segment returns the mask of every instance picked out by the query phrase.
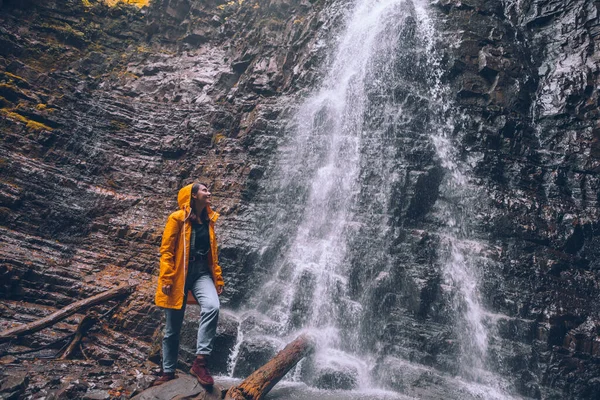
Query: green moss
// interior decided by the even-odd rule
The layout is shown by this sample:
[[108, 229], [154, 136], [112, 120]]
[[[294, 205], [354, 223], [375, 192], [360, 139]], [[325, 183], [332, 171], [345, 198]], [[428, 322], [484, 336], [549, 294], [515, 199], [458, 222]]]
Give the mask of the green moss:
[[223, 134], [221, 133], [217, 133], [213, 135], [212, 141], [212, 145], [216, 145], [217, 144], [222, 140], [226, 138], [227, 137]]
[[218, 9], [223, 10], [230, 7], [241, 6], [242, 6], [245, 0], [231, 0], [224, 4], [217, 6]]
[[110, 7], [114, 7], [120, 4], [120, 3], [134, 5], [140, 8], [145, 7], [143, 6], [148, 6], [150, 2], [150, 0], [105, 0], [105, 4], [106, 2]]
[[22, 93], [16, 86], [11, 83], [0, 83], [0, 95], [4, 97], [6, 99], [12, 102], [16, 102], [19, 98], [23, 97]]
[[47, 30], [53, 31], [57, 32], [62, 33], [68, 36], [72, 36], [80, 38], [82, 38], [86, 35], [84, 33], [75, 29], [70, 25], [69, 24], [59, 25], [46, 24], [42, 24], [41, 27]]
[[12, 81], [14, 81], [19, 85], [30, 86], [29, 82], [25, 79], [21, 77], [16, 75], [5, 71], [1, 73], [3, 74], [5, 78], [7, 78]]
[[18, 91], [18, 90], [14, 85], [6, 83], [0, 83], [0, 89], [5, 90]]
[[120, 131], [126, 130], [128, 127], [128, 125], [120, 121], [115, 120], [111, 120], [110, 123], [110, 128], [111, 130]]
[[0, 92], [9, 92], [14, 93], [16, 94], [20, 92], [18, 88], [14, 85], [10, 83], [0, 83]]
[[[83, 46], [86, 42], [86, 34], [74, 28], [70, 25], [66, 23], [60, 25], [43, 23], [45, 24], [40, 25], [41, 29], [52, 33], [60, 40], [72, 45], [79, 46]], [[51, 42], [50, 38], [46, 38], [49, 43]], [[50, 46], [49, 50], [53, 50], [53, 46]]]
[[6, 99], [4, 97], [0, 96], [0, 108], [5, 108], [11, 105], [12, 103]]
[[38, 131], [43, 130], [52, 131], [52, 128], [44, 124], [30, 119], [18, 113], [3, 109], [0, 109], [0, 114], [1, 114], [9, 118], [26, 124], [26, 127], [29, 129]]
[[52, 131], [53, 129], [46, 125], [42, 123], [36, 122], [38, 121], [29, 120], [26, 125], [27, 128], [39, 131], [39, 130], [43, 130]]

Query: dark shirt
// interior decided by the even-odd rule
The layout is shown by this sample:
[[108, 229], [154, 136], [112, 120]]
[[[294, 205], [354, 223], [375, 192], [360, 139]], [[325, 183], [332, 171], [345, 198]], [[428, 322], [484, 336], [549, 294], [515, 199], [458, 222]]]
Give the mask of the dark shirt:
[[210, 249], [210, 240], [209, 235], [208, 224], [206, 222], [202, 224], [192, 223], [191, 253], [190, 254], [194, 256], [199, 255], [199, 256], [206, 255]]
[[200, 224], [193, 222], [192, 225], [192, 229], [190, 255], [190, 259], [188, 268], [188, 272], [186, 280], [186, 286], [190, 287], [199, 277], [209, 272], [208, 263], [208, 255], [210, 251], [210, 242], [209, 231], [207, 222]]

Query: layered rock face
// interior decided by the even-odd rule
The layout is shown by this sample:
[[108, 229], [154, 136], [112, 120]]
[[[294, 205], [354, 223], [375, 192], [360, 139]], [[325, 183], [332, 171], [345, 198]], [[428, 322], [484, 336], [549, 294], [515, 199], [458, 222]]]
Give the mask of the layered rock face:
[[487, 273], [483, 280], [489, 309], [505, 314], [509, 319], [499, 321], [500, 338], [517, 341], [498, 351], [498, 362], [520, 376], [523, 393], [533, 397], [553, 397], [592, 398], [599, 393], [597, 368], [599, 338], [597, 242], [598, 198], [598, 156], [596, 150], [598, 118], [598, 5], [589, 1], [556, 2], [552, 1], [456, 2], [438, 2], [441, 13], [447, 15], [445, 30], [455, 33], [460, 45], [451, 50], [446, 78], [456, 94], [457, 103], [468, 117], [457, 133], [465, 159], [474, 155], [480, 159], [473, 163], [475, 175], [482, 180], [492, 204], [485, 216], [487, 226], [485, 230], [499, 250], [497, 266]]
[[[244, 304], [267, 277], [276, 257], [269, 258], [286, 239], [270, 241], [268, 181], [288, 120], [302, 96], [322, 79], [319, 67], [328, 63], [328, 41], [341, 26], [346, 2], [286, 0], [224, 2], [220, 1], [158, 0], [143, 8], [92, 1], [3, 1], [0, 19], [0, 126], [2, 130], [0, 196], [2, 328], [44, 316], [56, 309], [119, 283], [137, 284], [137, 290], [102, 329], [92, 333], [86, 346], [93, 357], [125, 363], [143, 359], [161, 313], [152, 305], [160, 236], [167, 215], [176, 209], [176, 191], [194, 179], [208, 183], [222, 217], [217, 227], [227, 288], [221, 303], [234, 309]], [[598, 118], [598, 7], [592, 0], [555, 1], [439, 0], [431, 6], [439, 37], [443, 81], [453, 101], [455, 145], [472, 181], [483, 191], [472, 237], [487, 241], [490, 262], [481, 268], [481, 293], [491, 331], [489, 358], [492, 368], [515, 383], [519, 395], [534, 398], [591, 398], [600, 391], [600, 297], [598, 260]], [[391, 236], [375, 244], [396, 266], [390, 274], [378, 275], [378, 265], [353, 270], [349, 288], [356, 298], [371, 296], [379, 306], [363, 315], [363, 346], [374, 354], [381, 385], [423, 397], [436, 395], [418, 388], [421, 373], [408, 374], [405, 359], [443, 373], [457, 373], [458, 345], [438, 262], [440, 203], [449, 201], [441, 186], [446, 175], [418, 118], [406, 124], [414, 136], [390, 139], [389, 155], [407, 176], [393, 188], [395, 200], [388, 210], [372, 212], [391, 215]], [[397, 75], [417, 85], [413, 69], [428, 61], [410, 45], [417, 40], [407, 28]], [[36, 347], [72, 330], [79, 316], [56, 328], [28, 337], [17, 345]], [[418, 97], [398, 90], [398, 103], [417, 113], [422, 106]], [[363, 176], [365, 198], [385, 181]], [[358, 266], [374, 261], [358, 248], [351, 256]], [[363, 236], [375, 237], [379, 227], [362, 220]], [[378, 279], [373, 286], [365, 287], [371, 273]], [[376, 153], [365, 155], [366, 162], [378, 158]]]
[[[234, 303], [240, 291], [247, 290], [245, 231], [248, 205], [256, 190], [256, 182], [276, 142], [278, 116], [286, 110], [288, 93], [314, 79], [310, 63], [316, 63], [311, 44], [316, 40], [315, 31], [326, 23], [309, 2], [229, 2], [158, 1], [145, 8], [119, 4], [111, 8], [101, 1], [9, 2], [2, 3], [0, 61], [3, 76], [0, 85], [2, 144], [1, 214], [2, 238], [2, 328], [37, 319], [76, 300], [121, 283], [137, 285], [136, 291], [86, 346], [88, 356], [104, 359], [143, 360], [162, 314], [153, 304], [160, 238], [168, 214], [177, 209], [176, 196], [180, 187], [195, 180], [208, 183], [222, 215], [218, 229], [222, 265], [226, 266], [227, 288], [222, 304]], [[18, 343], [35, 348], [73, 330], [80, 316], [50, 330], [45, 330]], [[115, 330], [126, 334], [114, 341]]]
[[[104, 283], [111, 285], [132, 278], [149, 282], [157, 267], [157, 248], [166, 216], [176, 209], [176, 191], [185, 184], [196, 179], [209, 184], [223, 217], [223, 232], [241, 232], [244, 226], [241, 199], [252, 199], [253, 191], [252, 179], [260, 178], [260, 155], [270, 151], [275, 138], [268, 135], [277, 116], [286, 107], [285, 92], [311, 72], [307, 70], [282, 68], [285, 63], [301, 66], [310, 59], [307, 48], [319, 23], [309, 3], [242, 5], [213, 2], [158, 2], [142, 10], [128, 6], [107, 7], [101, 2], [5, 2], [2, 27], [3, 53], [2, 113], [3, 135], [3, 253], [5, 280], [3, 291], [6, 298], [60, 306]], [[229, 233], [221, 248], [225, 265], [235, 237]], [[138, 315], [136, 333], [147, 336], [150, 332], [142, 321], [153, 316]], [[237, 285], [232, 284], [225, 302], [234, 297]], [[40, 281], [45, 282], [47, 295], [39, 291]], [[283, 99], [272, 101], [277, 93]], [[115, 276], [104, 276], [110, 270]], [[56, 277], [51, 285], [49, 275]]]

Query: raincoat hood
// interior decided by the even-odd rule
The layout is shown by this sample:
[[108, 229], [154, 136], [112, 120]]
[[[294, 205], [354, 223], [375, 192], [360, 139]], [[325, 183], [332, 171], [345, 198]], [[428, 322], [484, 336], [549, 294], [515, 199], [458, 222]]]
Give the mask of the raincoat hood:
[[[190, 216], [191, 210], [192, 190], [193, 184], [189, 184], [179, 190], [177, 199], [178, 201], [179, 208], [185, 212], [185, 220]], [[212, 210], [210, 206], [206, 206], [208, 216], [211, 221], [215, 222], [220, 214]]]

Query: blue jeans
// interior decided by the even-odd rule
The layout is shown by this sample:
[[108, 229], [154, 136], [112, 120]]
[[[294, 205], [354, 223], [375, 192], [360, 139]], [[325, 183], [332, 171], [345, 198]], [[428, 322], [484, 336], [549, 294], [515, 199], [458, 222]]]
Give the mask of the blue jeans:
[[[212, 350], [212, 346], [216, 331], [220, 305], [219, 300], [214, 283], [210, 274], [203, 274], [191, 285], [190, 289], [195, 298], [201, 306], [201, 315], [197, 338], [197, 355], [209, 355]], [[185, 312], [187, 296], [187, 289], [181, 310], [171, 309], [165, 309], [166, 321], [163, 342], [162, 341], [163, 357], [163, 372], [175, 372], [178, 356], [180, 334]]]

